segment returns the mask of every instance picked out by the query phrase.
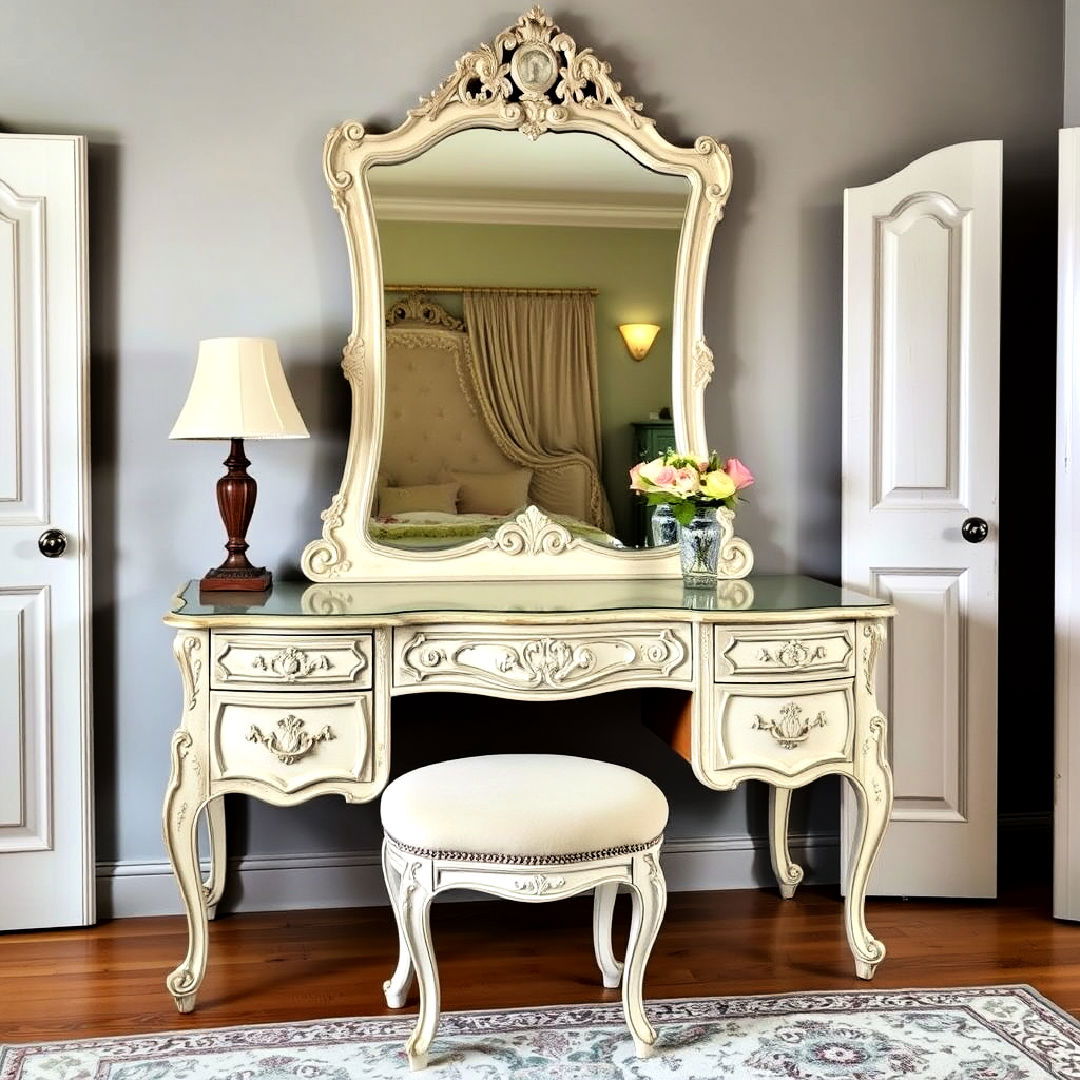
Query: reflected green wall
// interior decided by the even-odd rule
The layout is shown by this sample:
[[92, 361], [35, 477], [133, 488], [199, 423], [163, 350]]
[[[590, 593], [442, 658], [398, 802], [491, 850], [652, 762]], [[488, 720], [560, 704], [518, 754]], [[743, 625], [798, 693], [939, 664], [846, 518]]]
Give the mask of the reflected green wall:
[[[625, 477], [631, 461], [631, 423], [671, 404], [670, 370], [673, 285], [679, 230], [630, 229], [389, 221], [379, 224], [385, 282], [399, 284], [547, 287], [595, 287], [601, 422], [603, 433], [603, 480], [612, 504], [618, 536], [630, 535], [632, 504]], [[647, 358], [638, 364], [630, 356], [616, 327], [623, 322], [657, 322], [662, 328]], [[437, 297], [452, 313], [461, 314], [461, 299], [456, 294]]]

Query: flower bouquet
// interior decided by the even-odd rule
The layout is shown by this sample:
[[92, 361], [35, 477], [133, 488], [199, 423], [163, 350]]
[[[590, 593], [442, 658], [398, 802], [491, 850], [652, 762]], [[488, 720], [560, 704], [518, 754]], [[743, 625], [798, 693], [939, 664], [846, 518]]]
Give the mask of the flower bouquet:
[[739, 492], [754, 483], [754, 476], [738, 458], [730, 458], [724, 463], [714, 451], [705, 459], [695, 455], [680, 454], [670, 448], [666, 453], [651, 461], [637, 464], [630, 471], [630, 489], [644, 496], [649, 504], [657, 507], [654, 523], [654, 541], [659, 544], [672, 541], [664, 534], [664, 520], [673, 518], [677, 531], [684, 581], [690, 588], [711, 588], [716, 586], [721, 530], [717, 515], [723, 507], [731, 514], [739, 502]]

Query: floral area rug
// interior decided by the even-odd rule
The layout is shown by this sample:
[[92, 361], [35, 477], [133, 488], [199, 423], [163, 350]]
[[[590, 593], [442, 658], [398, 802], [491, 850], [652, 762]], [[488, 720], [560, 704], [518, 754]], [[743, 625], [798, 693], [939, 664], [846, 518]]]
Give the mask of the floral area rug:
[[[637, 1060], [617, 1004], [445, 1013], [424, 1075], [432, 1080], [564, 1080], [642, 1078], [681, 1080], [733, 1077], [742, 1080], [896, 1080], [907, 1076], [940, 1080], [1080, 1080], [1080, 1024], [1027, 986], [956, 989], [801, 993], [775, 996], [690, 999], [649, 1002], [647, 1009], [660, 1034], [656, 1058]], [[381, 1080], [409, 1075], [402, 1045], [415, 1017], [408, 1015], [179, 1032], [158, 1035], [0, 1047], [0, 1080]]]

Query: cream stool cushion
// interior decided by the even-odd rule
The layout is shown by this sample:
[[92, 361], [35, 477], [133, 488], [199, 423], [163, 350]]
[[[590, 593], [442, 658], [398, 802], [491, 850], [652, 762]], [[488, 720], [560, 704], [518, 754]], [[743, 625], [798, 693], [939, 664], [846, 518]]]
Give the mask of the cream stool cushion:
[[591, 859], [643, 849], [656, 843], [668, 822], [668, 805], [663, 793], [650, 780], [629, 769], [600, 761], [562, 755], [506, 754], [450, 760], [417, 769], [393, 781], [382, 794], [381, 817], [386, 835], [403, 850], [433, 858], [468, 858], [472, 861], [542, 864]]

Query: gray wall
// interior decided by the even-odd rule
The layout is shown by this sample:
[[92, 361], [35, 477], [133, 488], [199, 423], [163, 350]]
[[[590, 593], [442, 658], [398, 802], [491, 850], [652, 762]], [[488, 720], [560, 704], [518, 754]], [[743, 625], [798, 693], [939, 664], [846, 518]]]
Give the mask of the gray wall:
[[[212, 487], [225, 446], [165, 441], [185, 394], [198, 338], [252, 333], [278, 338], [299, 405], [313, 433], [311, 441], [250, 446], [262, 493], [251, 536], [256, 556], [282, 574], [294, 565], [338, 479], [345, 398], [336, 360], [350, 318], [345, 247], [320, 171], [324, 131], [346, 116], [386, 129], [445, 75], [458, 55], [517, 18], [519, 6], [478, 1], [186, 0], [183, 4], [112, 0], [7, 0], [0, 44], [0, 125], [4, 130], [83, 132], [91, 138], [97, 744], [100, 859], [160, 860], [158, 809], [167, 774], [166, 745], [179, 705], [177, 679], [160, 616], [176, 583], [220, 561], [219, 528]], [[1062, 0], [649, 0], [593, 0], [554, 11], [569, 32], [614, 62], [616, 74], [675, 141], [711, 132], [731, 143], [735, 165], [735, 189], [713, 253], [706, 326], [718, 363], [707, 406], [713, 443], [749, 461], [761, 480], [740, 522], [763, 570], [800, 571], [835, 578], [839, 568], [841, 199], [843, 187], [875, 182], [931, 149], [966, 139], [1006, 139], [1006, 369], [1025, 373], [1006, 393], [1016, 440], [1052, 437], [1050, 413], [1017, 411], [1015, 405], [1045, 407], [1053, 376], [1053, 223], [1055, 131], [1062, 117]], [[593, 706], [547, 709], [452, 700], [480, 742], [580, 747], [644, 766], [661, 778], [675, 805], [674, 835], [736, 834], [765, 825], [759, 794], [710, 795], [637, 726], [638, 702], [632, 695], [613, 698], [602, 718]], [[230, 811], [253, 853], [371, 847], [376, 811], [327, 800], [290, 813], [238, 802]], [[394, 726], [399, 764], [415, 762], [436, 702], [406, 702]], [[825, 783], [804, 798], [820, 828], [835, 828], [833, 790]]]

